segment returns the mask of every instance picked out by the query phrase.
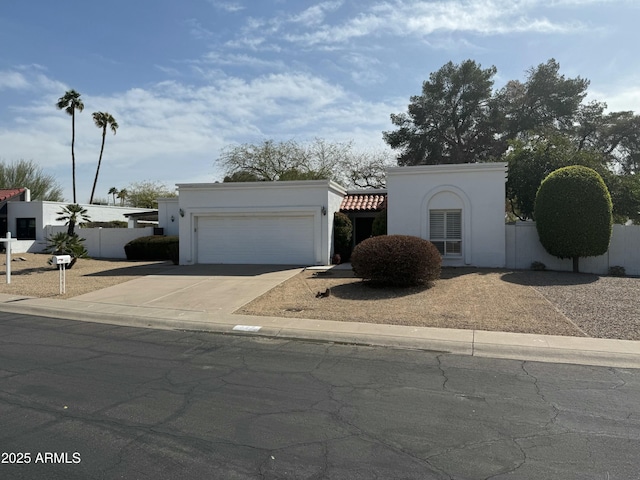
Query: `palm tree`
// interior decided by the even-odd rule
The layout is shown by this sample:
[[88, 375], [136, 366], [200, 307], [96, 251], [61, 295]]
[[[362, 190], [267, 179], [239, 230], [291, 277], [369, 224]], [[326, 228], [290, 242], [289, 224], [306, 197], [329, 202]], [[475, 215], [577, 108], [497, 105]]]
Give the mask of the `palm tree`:
[[55, 219], [58, 221], [65, 221], [68, 226], [67, 234], [70, 236], [75, 236], [75, 224], [79, 225], [90, 220], [87, 209], [77, 204], [71, 204], [62, 208], [62, 210], [57, 214], [61, 216]]
[[80, 93], [72, 89], [65, 92], [64, 96], [60, 97], [56, 105], [58, 109], [64, 109], [67, 114], [71, 115], [72, 119], [72, 140], [71, 144], [72, 164], [73, 203], [77, 203], [76, 196], [75, 165], [74, 142], [75, 144], [75, 111], [77, 110], [81, 113], [85, 106], [80, 98]]
[[113, 196], [113, 203], [115, 206], [116, 200], [116, 196], [119, 192], [119, 190], [115, 187], [111, 187], [107, 193]]
[[101, 164], [105, 142], [107, 128], [109, 127], [115, 136], [118, 126], [118, 124], [112, 115], [107, 112], [95, 112], [92, 114], [94, 122], [97, 127], [102, 129], [102, 140], [100, 154], [95, 177], [91, 194], [89, 201], [90, 205], [92, 203], [98, 179], [99, 171]]
[[128, 194], [128, 191], [125, 189], [123, 189], [118, 192], [117, 197], [118, 198], [121, 200], [121, 206], [124, 206], [124, 203], [126, 198]]

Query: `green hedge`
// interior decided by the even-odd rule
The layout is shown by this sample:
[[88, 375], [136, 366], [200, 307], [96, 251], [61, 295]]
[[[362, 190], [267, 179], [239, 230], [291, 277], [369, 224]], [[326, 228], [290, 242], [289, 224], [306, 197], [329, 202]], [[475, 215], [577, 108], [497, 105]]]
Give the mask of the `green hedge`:
[[590, 168], [576, 165], [559, 169], [548, 175], [541, 185], [537, 193], [535, 205], [536, 226], [541, 243], [548, 253], [559, 258], [574, 258], [574, 270], [578, 271], [578, 258], [601, 255], [607, 252], [612, 232], [612, 204], [609, 192], [604, 182], [598, 173]]
[[155, 235], [153, 236], [140, 237], [131, 241], [124, 246], [126, 256], [128, 260], [172, 260], [177, 265], [179, 240], [178, 236], [167, 236]]

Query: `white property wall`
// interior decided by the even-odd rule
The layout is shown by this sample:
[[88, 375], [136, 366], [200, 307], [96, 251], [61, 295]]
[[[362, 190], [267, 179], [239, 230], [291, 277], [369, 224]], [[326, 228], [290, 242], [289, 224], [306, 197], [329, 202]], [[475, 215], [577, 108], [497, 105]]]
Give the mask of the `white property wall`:
[[[56, 221], [62, 208], [70, 204], [67, 202], [55, 202], [37, 201], [33, 202], [8, 202], [7, 214], [8, 230], [15, 238], [16, 234], [16, 218], [36, 218], [36, 240], [18, 240], [12, 243], [12, 249], [15, 253], [30, 252], [41, 252], [46, 246], [47, 231], [46, 226], [64, 225], [65, 221]], [[103, 222], [114, 221], [129, 221], [123, 214], [149, 211], [147, 209], [141, 208], [95, 205], [85, 205], [80, 205], [87, 209], [90, 220]]]
[[462, 255], [458, 257], [443, 257], [443, 265], [450, 266], [471, 265], [485, 267], [505, 267], [505, 233], [504, 214], [506, 171], [506, 163], [478, 163], [474, 164], [440, 165], [390, 168], [387, 172], [388, 208], [388, 233], [410, 235], [429, 239], [429, 210], [436, 209], [462, 210]]
[[[507, 260], [506, 267], [512, 269], [529, 269], [533, 261], [543, 262], [549, 270], [572, 271], [572, 259], [560, 259], [548, 254], [540, 242], [534, 222], [517, 222], [506, 226], [506, 244]], [[623, 266], [628, 275], [640, 275], [640, 233], [640, 225], [614, 225], [612, 236], [608, 252], [602, 256], [580, 258], [580, 271], [586, 273], [607, 274], [610, 266]]]
[[[80, 237], [85, 239], [84, 244], [87, 249], [89, 256], [93, 258], [124, 259], [126, 258], [124, 247], [127, 243], [136, 238], [153, 235], [154, 227], [132, 228], [100, 228], [85, 228], [77, 229], [76, 232]], [[46, 228], [47, 236], [60, 232], [66, 232], [66, 227], [62, 226], [49, 226]]]
[[341, 200], [347, 192], [344, 188], [328, 180], [309, 181], [253, 182], [194, 184], [178, 184], [179, 194], [179, 209], [184, 210], [184, 216], [179, 216], [180, 256], [180, 264], [192, 264], [196, 262], [196, 236], [194, 231], [198, 217], [217, 215], [285, 214], [293, 212], [312, 215], [314, 219], [315, 259], [317, 264], [329, 264], [332, 251], [332, 226], [333, 216], [331, 212], [338, 210]]

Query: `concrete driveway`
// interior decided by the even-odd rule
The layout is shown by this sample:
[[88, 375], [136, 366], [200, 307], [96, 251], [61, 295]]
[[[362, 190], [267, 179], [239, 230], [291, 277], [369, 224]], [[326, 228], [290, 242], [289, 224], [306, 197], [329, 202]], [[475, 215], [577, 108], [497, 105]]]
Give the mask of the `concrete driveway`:
[[120, 305], [141, 306], [228, 314], [302, 271], [302, 267], [270, 265], [195, 265], [174, 267], [158, 273], [93, 292], [75, 297], [74, 301]]

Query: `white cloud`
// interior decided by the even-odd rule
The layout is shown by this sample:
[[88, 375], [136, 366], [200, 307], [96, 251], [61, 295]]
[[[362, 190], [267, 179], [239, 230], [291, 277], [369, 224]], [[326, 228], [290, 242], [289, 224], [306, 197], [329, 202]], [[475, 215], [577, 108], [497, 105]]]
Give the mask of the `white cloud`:
[[233, 13], [244, 10], [246, 8], [239, 2], [227, 1], [209, 0], [209, 3], [216, 8], [222, 10]]
[[435, 33], [464, 32], [485, 35], [524, 33], [564, 34], [587, 31], [591, 27], [573, 19], [554, 20], [539, 13], [540, 10], [552, 11], [560, 7], [611, 3], [615, 0], [559, 0], [550, 3], [542, 0], [437, 0], [426, 2], [422, 0], [389, 0], [370, 4], [367, 9], [334, 24], [326, 22], [326, 13], [339, 10], [344, 2], [322, 2], [295, 14], [278, 14], [270, 18], [250, 18], [240, 36], [229, 45], [236, 46], [250, 46], [257, 48], [284, 40], [292, 44], [326, 49], [328, 45], [338, 45], [369, 36], [381, 37], [387, 35], [424, 38]]
[[8, 71], [0, 71], [0, 90], [9, 89], [25, 89], [29, 87], [29, 83], [26, 79], [21, 73], [14, 71]]
[[210, 39], [213, 35], [213, 32], [203, 27], [201, 23], [196, 19], [191, 19], [185, 20], [185, 23], [188, 28], [190, 33], [194, 38], [202, 40]]
[[328, 12], [334, 11], [341, 7], [343, 3], [342, 1], [326, 1], [310, 7], [298, 14], [289, 16], [287, 21], [293, 23], [299, 23], [307, 27], [320, 24], [325, 20], [326, 14]]

